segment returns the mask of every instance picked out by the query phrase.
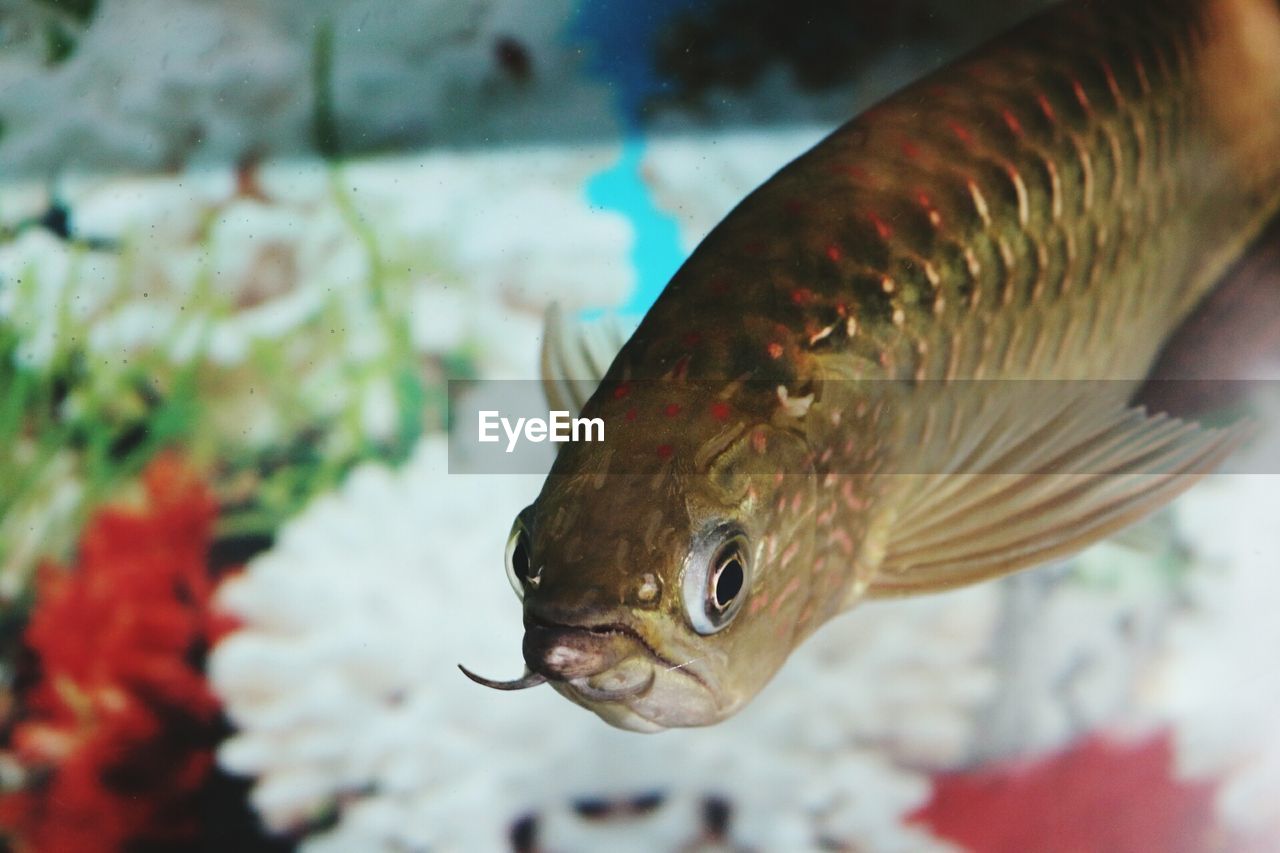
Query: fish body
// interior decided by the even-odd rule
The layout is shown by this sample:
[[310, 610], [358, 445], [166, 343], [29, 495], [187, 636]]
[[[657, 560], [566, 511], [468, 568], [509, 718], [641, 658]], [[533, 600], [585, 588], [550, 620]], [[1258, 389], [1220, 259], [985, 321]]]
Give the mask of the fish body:
[[1059, 5], [902, 91], [840, 128], [748, 196], [698, 247], [609, 366], [582, 414], [605, 419], [608, 443], [565, 446], [536, 501], [519, 518], [508, 546], [508, 567], [525, 605], [527, 684], [543, 680], [614, 725], [644, 731], [717, 722], [735, 712], [762, 688], [798, 643], [828, 619], [864, 599], [934, 591], [993, 577], [1073, 552], [1169, 500], [1230, 450], [1236, 438], [1127, 407], [1164, 343], [1280, 206], [1280, 5], [1273, 0], [1129, 0]]

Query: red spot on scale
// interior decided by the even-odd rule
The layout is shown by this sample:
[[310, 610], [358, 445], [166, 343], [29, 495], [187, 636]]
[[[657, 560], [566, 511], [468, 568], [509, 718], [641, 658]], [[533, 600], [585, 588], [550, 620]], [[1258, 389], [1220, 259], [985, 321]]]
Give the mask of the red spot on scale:
[[783, 348], [781, 344], [777, 342], [770, 342], [766, 349], [770, 358], [775, 360], [781, 357], [783, 353]]
[[674, 449], [672, 445], [668, 444], [663, 444], [656, 447], [656, 452], [659, 458], [664, 459], [668, 459], [672, 457], [674, 453]]
[[857, 165], [835, 165], [830, 170], [833, 175], [852, 178], [857, 181], [868, 185], [869, 186], [873, 184], [870, 174], [862, 167]]
[[901, 144], [902, 153], [907, 157], [911, 159], [919, 158], [921, 151], [917, 144], [910, 140], [904, 140]]
[[675, 417], [680, 413], [681, 408], [678, 404], [670, 403], [665, 406], [663, 410], [664, 415], [669, 418]]
[[638, 417], [638, 411], [634, 408], [630, 408], [625, 414], [625, 419], [628, 421], [635, 421]]
[[1020, 122], [1010, 109], [1006, 109], [1002, 111], [1002, 117], [1004, 122], [1009, 129], [1011, 133], [1020, 138], [1024, 136], [1024, 130]]
[[761, 430], [757, 430], [752, 433], [751, 440], [752, 447], [757, 453], [762, 454], [767, 451], [767, 435]]
[[1118, 82], [1111, 64], [1107, 60], [1101, 59], [1101, 64], [1108, 88], [1117, 104], [1122, 105], [1124, 100]]
[[980, 82], [988, 83], [1001, 81], [1005, 78], [1005, 73], [1003, 69], [993, 67], [991, 63], [987, 62], [970, 64], [968, 70], [971, 78]]
[[1046, 96], [1042, 93], [1037, 93], [1036, 97], [1037, 103], [1045, 117], [1050, 123], [1056, 123], [1057, 119], [1056, 114], [1051, 104]]
[[725, 402], [721, 401], [713, 404], [710, 409], [712, 417], [719, 421], [723, 422], [729, 419], [731, 412], [729, 404]]
[[955, 137], [964, 144], [970, 144], [972, 141], [972, 136], [967, 127], [953, 120], [948, 120], [946, 123], [948, 128]]
[[916, 200], [926, 215], [931, 225], [936, 228], [941, 226], [942, 219], [940, 214], [934, 205], [930, 196], [923, 190], [916, 190]]
[[841, 249], [836, 244], [830, 244], [825, 248], [825, 253], [828, 259], [833, 262], [837, 262], [840, 261], [843, 255]]
[[1082, 109], [1087, 114], [1091, 113], [1091, 104], [1081, 82], [1077, 79], [1072, 79], [1072, 86], [1073, 92]]
[[613, 397], [616, 399], [624, 399], [628, 397], [630, 393], [630, 387], [624, 383], [616, 386], [613, 392]]
[[809, 288], [799, 288], [792, 291], [791, 296], [792, 302], [798, 305], [805, 305], [814, 301], [814, 294]]
[[885, 221], [874, 212], [870, 212], [867, 217], [880, 238], [884, 240], [892, 239], [894, 233], [892, 227], [888, 225]]

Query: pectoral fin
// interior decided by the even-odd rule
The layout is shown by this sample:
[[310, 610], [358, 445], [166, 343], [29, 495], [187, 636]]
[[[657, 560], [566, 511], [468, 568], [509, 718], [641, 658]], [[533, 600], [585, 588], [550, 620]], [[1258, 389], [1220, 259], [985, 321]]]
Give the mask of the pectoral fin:
[[937, 401], [944, 416], [929, 418], [921, 438], [957, 432], [945, 416], [968, 414], [963, 439], [950, 443], [956, 452], [936, 472], [900, 475], [883, 558], [867, 592], [870, 597], [891, 597], [938, 591], [1010, 573], [1073, 553], [1154, 511], [1213, 469], [1249, 434], [1248, 424], [1216, 430], [1082, 396], [1052, 399], [1054, 389], [1048, 386], [1038, 400], [1005, 405], [979, 400], [971, 402]]

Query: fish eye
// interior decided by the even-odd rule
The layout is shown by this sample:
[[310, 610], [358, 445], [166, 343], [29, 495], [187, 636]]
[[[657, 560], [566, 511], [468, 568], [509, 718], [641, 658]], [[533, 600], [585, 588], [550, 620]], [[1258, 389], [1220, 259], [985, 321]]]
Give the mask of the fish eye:
[[734, 525], [721, 524], [696, 540], [687, 560], [684, 578], [684, 604], [690, 623], [697, 632], [704, 635], [715, 633], [727, 626], [741, 608], [749, 583], [749, 565], [746, 534]]
[[518, 515], [513, 525], [507, 541], [505, 556], [506, 568], [509, 580], [518, 597], [522, 599], [528, 588], [536, 588], [540, 580], [541, 569], [532, 567], [532, 546], [527, 520], [531, 513], [531, 506]]
[[718, 612], [722, 612], [732, 605], [741, 591], [745, 580], [745, 571], [742, 566], [741, 554], [735, 549], [717, 559], [718, 566], [714, 573], [711, 585], [710, 605]]

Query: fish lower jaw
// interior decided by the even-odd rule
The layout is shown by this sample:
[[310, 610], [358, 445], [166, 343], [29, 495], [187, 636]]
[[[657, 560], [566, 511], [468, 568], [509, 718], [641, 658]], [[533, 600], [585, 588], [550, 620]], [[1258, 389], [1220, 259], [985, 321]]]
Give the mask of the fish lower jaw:
[[635, 711], [624, 701], [609, 699], [593, 699], [581, 689], [581, 685], [560, 681], [562, 682], [549, 682], [554, 690], [572, 702], [593, 713], [606, 723], [615, 728], [645, 734], [650, 734], [665, 731], [668, 727], [655, 722]]
[[651, 664], [642, 675], [629, 673], [605, 673], [586, 679], [552, 682], [554, 689], [575, 703], [589, 710], [614, 727], [648, 734], [669, 729], [705, 726], [718, 722], [727, 716], [720, 697], [708, 689], [703, 681], [686, 672]]
[[638, 676], [625, 676], [610, 671], [593, 676], [569, 680], [570, 687], [586, 700], [594, 702], [623, 702], [628, 699], [642, 697], [650, 691], [655, 683], [656, 675], [653, 667], [649, 667], [647, 673]]

